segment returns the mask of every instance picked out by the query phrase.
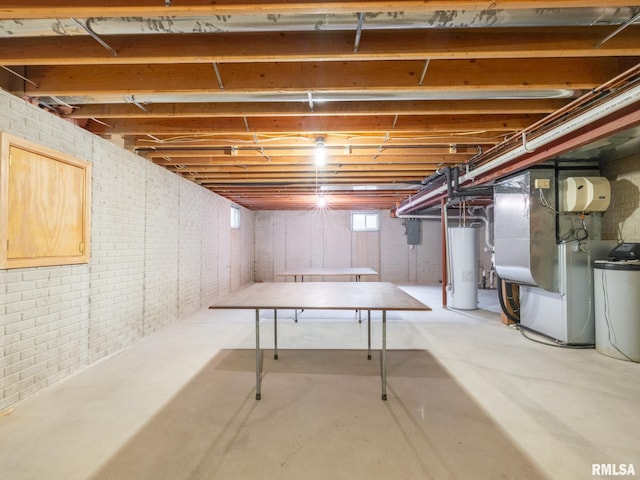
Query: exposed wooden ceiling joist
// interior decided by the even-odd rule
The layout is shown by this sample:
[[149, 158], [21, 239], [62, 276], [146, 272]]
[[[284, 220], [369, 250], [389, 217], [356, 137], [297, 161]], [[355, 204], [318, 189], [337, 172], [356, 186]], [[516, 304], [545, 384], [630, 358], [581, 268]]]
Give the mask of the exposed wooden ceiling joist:
[[357, 90], [361, 92], [407, 91], [412, 92], [429, 90], [451, 92], [468, 92], [472, 88], [476, 91], [486, 92], [512, 90], [591, 89], [603, 83], [638, 62], [638, 57], [624, 58], [582, 58], [449, 60], [432, 61], [421, 83], [424, 61], [393, 60], [360, 62], [308, 62], [223, 64], [216, 70], [209, 64], [133, 65], [95, 65], [90, 67], [61, 65], [29, 66], [25, 75], [32, 83], [27, 84], [25, 93], [29, 95], [48, 96], [72, 95], [77, 96], [175, 94], [218, 94], [222, 100], [234, 93], [301, 93], [300, 101], [309, 92], [341, 92]]
[[[579, 96], [596, 89], [640, 62], [640, 25], [636, 25], [638, 6], [628, 2], [502, 0], [497, 2], [462, 0], [426, 2], [421, 0], [345, 2], [202, 0], [76, 0], [64, 2], [25, 0], [0, 7], [0, 81], [3, 87], [92, 132], [119, 143], [144, 158], [249, 208], [312, 208], [319, 193], [335, 202], [330, 208], [389, 208], [418, 191], [424, 178], [443, 166], [469, 164], [483, 152], [563, 109]], [[329, 156], [324, 167], [313, 166], [315, 144], [324, 145]]]
[[324, 32], [285, 32], [140, 35], [122, 36], [106, 36], [102, 39], [118, 54], [113, 56], [90, 36], [60, 36], [47, 43], [40, 38], [5, 38], [0, 46], [0, 61], [5, 65], [76, 65], [202, 63], [272, 62], [335, 61], [412, 60], [440, 60], [463, 59], [601, 57], [610, 56], [636, 56], [640, 30], [640, 26], [634, 25], [597, 49], [593, 47], [611, 32], [611, 28], [606, 26], [532, 28], [525, 31], [521, 28], [489, 28], [482, 31], [456, 28], [444, 30], [373, 30], [364, 32], [358, 50], [354, 52], [354, 33], [350, 31]]

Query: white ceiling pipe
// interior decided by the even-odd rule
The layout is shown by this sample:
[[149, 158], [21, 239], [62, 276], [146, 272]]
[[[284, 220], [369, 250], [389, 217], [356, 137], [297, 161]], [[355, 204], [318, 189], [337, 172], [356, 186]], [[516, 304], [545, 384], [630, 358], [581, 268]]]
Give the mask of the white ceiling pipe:
[[541, 135], [493, 160], [465, 174], [461, 179], [462, 181], [473, 180], [478, 176], [494, 169], [513, 159], [532, 152], [541, 147], [605, 117], [617, 111], [633, 104], [640, 100], [640, 84], [605, 103], [580, 115]]
[[427, 203], [430, 199], [434, 198], [443, 193], [447, 193], [447, 186], [443, 185], [432, 190], [419, 192], [415, 195], [411, 197], [396, 209], [396, 216], [400, 217], [418, 208]]
[[[610, 100], [574, 118], [542, 135], [533, 139], [525, 145], [521, 145], [511, 150], [491, 161], [482, 165], [460, 177], [460, 183], [473, 180], [480, 175], [495, 169], [511, 161], [575, 131], [639, 101], [640, 97], [640, 85], [634, 87]], [[397, 216], [405, 214], [424, 205], [430, 200], [446, 192], [448, 186], [444, 185], [432, 190], [420, 192], [398, 207], [396, 211]]]

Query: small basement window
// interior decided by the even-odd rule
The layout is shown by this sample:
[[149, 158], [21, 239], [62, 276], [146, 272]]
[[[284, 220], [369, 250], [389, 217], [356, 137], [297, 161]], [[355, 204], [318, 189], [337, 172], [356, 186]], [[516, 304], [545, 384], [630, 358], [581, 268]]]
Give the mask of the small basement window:
[[352, 212], [352, 231], [379, 231], [379, 213], [370, 213]]
[[236, 206], [231, 206], [230, 211], [230, 224], [231, 228], [235, 229], [239, 229], [240, 227], [240, 208]]

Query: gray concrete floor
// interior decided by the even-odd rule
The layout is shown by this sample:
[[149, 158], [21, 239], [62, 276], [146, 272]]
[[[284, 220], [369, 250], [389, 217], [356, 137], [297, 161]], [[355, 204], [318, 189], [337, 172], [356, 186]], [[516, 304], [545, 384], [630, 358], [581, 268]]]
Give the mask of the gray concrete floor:
[[[279, 361], [265, 356], [261, 401], [255, 401], [254, 313], [204, 310], [147, 338], [142, 342], [50, 388], [0, 417], [0, 478], [9, 480], [138, 479], [366, 479], [592, 478], [592, 464], [631, 464], [640, 477], [640, 365], [605, 357], [594, 350], [574, 350], [545, 346], [529, 341], [516, 330], [499, 322], [495, 291], [480, 291], [480, 310], [461, 312], [442, 309], [439, 286], [404, 286], [405, 290], [433, 307], [433, 312], [392, 313], [388, 317], [389, 400], [380, 400], [379, 359], [367, 361], [361, 353], [366, 346], [366, 324], [358, 324], [354, 312], [303, 312], [298, 323], [291, 320], [291, 312], [279, 312]], [[272, 314], [262, 313], [262, 347], [272, 346]], [[380, 321], [374, 314], [373, 329], [374, 347], [379, 347]]]

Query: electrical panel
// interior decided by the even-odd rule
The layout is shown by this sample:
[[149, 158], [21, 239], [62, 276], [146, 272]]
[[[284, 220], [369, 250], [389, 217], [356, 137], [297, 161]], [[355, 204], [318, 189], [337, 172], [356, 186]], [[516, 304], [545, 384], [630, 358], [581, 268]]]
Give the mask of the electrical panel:
[[611, 191], [609, 181], [603, 177], [584, 177], [569, 177], [563, 180], [563, 191], [561, 211], [566, 212], [598, 212], [605, 211], [609, 206], [611, 198]]
[[407, 241], [408, 245], [419, 245], [421, 242], [421, 221], [418, 219], [414, 219], [408, 218], [405, 222]]

